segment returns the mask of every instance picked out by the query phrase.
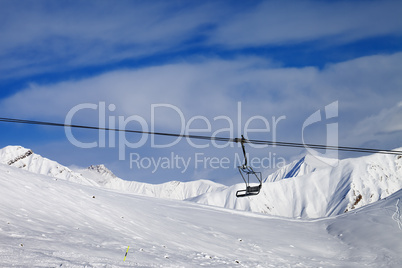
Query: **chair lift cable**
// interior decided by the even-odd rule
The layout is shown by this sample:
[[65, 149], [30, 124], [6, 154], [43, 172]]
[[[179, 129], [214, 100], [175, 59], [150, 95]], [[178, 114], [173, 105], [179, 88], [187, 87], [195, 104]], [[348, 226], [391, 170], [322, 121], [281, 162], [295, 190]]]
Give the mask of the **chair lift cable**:
[[54, 126], [75, 128], [88, 129], [111, 131], [132, 133], [154, 135], [186, 138], [195, 139], [210, 140], [226, 142], [245, 143], [286, 147], [306, 148], [332, 150], [356, 152], [367, 153], [376, 153], [385, 154], [402, 155], [402, 151], [397, 150], [393, 150], [373, 148], [363, 148], [355, 147], [337, 146], [314, 144], [306, 144], [300, 143], [286, 142], [263, 140], [253, 140], [253, 139], [217, 137], [194, 135], [172, 133], [158, 132], [124, 129], [101, 127], [82, 125], [78, 125], [59, 123], [49, 122], [30, 120], [21, 119], [7, 118], [0, 117], [0, 122], [16, 123], [37, 125]]

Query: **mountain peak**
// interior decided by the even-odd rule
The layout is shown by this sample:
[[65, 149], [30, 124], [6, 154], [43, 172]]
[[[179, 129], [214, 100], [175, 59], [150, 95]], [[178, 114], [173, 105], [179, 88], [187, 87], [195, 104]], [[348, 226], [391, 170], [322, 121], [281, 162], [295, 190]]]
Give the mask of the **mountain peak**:
[[95, 183], [83, 177], [82, 175], [72, 171], [72, 170], [58, 163], [33, 152], [31, 149], [28, 149], [21, 146], [6, 146], [0, 150], [0, 163], [8, 165], [35, 173], [44, 175], [55, 178], [67, 180], [84, 184], [89, 185], [93, 185]]
[[282, 167], [267, 177], [264, 182], [273, 182], [281, 180], [286, 179], [302, 176], [316, 171], [332, 167], [337, 165], [339, 160], [330, 158], [326, 158], [307, 154], [299, 159], [294, 161], [287, 165]]
[[92, 165], [84, 169], [76, 170], [79, 172], [85, 177], [95, 182], [100, 186], [104, 186], [108, 185], [113, 182], [122, 181], [115, 174], [104, 165], [100, 164], [101, 165]]
[[291, 171], [288, 171], [284, 177], [284, 179], [288, 178], [295, 177], [299, 174], [300, 170], [300, 166], [301, 167], [304, 162], [305, 164], [305, 157], [306, 159], [305, 155], [304, 157], [299, 160], [299, 161], [294, 164], [290, 170]]
[[33, 154], [33, 150], [25, 148], [21, 146], [7, 146], [2, 149], [0, 149], [0, 163], [6, 164], [8, 165], [12, 165], [17, 162]]
[[103, 164], [99, 164], [101, 165], [92, 165], [87, 168], [88, 170], [96, 172], [104, 176], [109, 176], [107, 175], [114, 177], [112, 178], [117, 178], [117, 176]]

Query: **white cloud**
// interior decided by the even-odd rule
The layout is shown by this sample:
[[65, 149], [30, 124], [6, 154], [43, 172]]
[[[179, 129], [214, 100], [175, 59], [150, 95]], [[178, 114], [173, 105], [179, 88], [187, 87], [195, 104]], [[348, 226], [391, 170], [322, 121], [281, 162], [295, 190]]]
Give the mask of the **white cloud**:
[[[97, 103], [104, 101], [108, 104], [114, 103], [118, 109], [112, 114], [128, 116], [135, 114], [150, 120], [150, 110], [152, 104], [168, 103], [176, 106], [184, 113], [186, 120], [196, 115], [205, 116], [211, 120], [216, 116], [227, 115], [235, 122], [237, 117], [237, 102], [242, 101], [242, 113], [245, 119], [255, 115], [261, 115], [271, 120], [272, 116], [286, 115], [287, 119], [281, 123], [287, 127], [280, 134], [283, 140], [299, 140], [302, 123], [310, 114], [338, 99], [340, 107], [340, 128], [345, 138], [356, 123], [369, 114], [378, 113], [384, 107], [389, 107], [402, 98], [400, 74], [402, 70], [402, 52], [391, 55], [381, 55], [361, 58], [328, 66], [322, 70], [313, 67], [295, 68], [282, 68], [256, 58], [252, 59], [241, 58], [227, 61], [214, 59], [165, 65], [135, 70], [126, 70], [116, 71], [89, 78], [46, 85], [34, 85], [0, 102], [0, 112], [4, 115], [21, 118], [63, 120], [68, 111], [75, 105], [86, 102]], [[178, 119], [169, 117], [178, 115], [171, 112], [166, 114], [159, 113], [159, 123], [171, 130], [177, 129]], [[82, 119], [82, 123], [94, 122], [98, 114], [94, 113]]]
[[[104, 100], [107, 104], [112, 103], [117, 106], [116, 114], [127, 116], [137, 114], [149, 120], [151, 104], [167, 103], [179, 107], [188, 119], [193, 116], [198, 115], [206, 116], [211, 119], [216, 116], [223, 115], [229, 116], [234, 119], [237, 115], [237, 101], [243, 102], [243, 116], [248, 117], [255, 115], [269, 116], [295, 113], [295, 109], [306, 108], [305, 104], [313, 101], [309, 95], [314, 96], [314, 100], [318, 101], [317, 106], [323, 101], [318, 91], [313, 85], [317, 78], [318, 72], [315, 68], [279, 68], [273, 67], [268, 63], [261, 65], [261, 59], [243, 59], [233, 60], [210, 60], [166, 65], [135, 70], [128, 70], [116, 71], [77, 81], [69, 81], [48, 85], [33, 85], [2, 101], [0, 111], [4, 114], [16, 117], [38, 118], [63, 120], [68, 111], [77, 104], [88, 102], [97, 103]], [[170, 125], [170, 120], [160, 120], [164, 125]], [[88, 117], [83, 121], [88, 122], [94, 119]]]
[[382, 110], [378, 113], [365, 118], [358, 123], [355, 128], [354, 131], [355, 136], [363, 139], [368, 140], [379, 138], [380, 136], [390, 134], [394, 132], [402, 132], [402, 102], [400, 102], [393, 107], [386, 108]]
[[217, 30], [211, 38], [211, 42], [233, 47], [258, 46], [270, 44], [279, 45], [289, 43], [297, 43], [307, 41], [312, 41], [330, 38], [332, 44], [340, 42], [346, 42], [381, 35], [393, 34], [402, 35], [402, 22], [400, 18], [400, 11], [402, 7], [402, 3], [398, 1], [263, 1], [258, 5], [243, 11], [236, 16], [231, 17], [219, 25]]

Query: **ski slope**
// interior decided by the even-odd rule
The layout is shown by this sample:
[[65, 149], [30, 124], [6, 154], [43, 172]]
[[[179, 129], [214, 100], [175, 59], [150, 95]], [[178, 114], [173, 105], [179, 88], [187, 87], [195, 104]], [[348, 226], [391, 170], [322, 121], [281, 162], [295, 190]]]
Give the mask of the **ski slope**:
[[[400, 267], [402, 263], [402, 232], [397, 221], [401, 218], [395, 216], [397, 202], [402, 196], [401, 190], [386, 199], [337, 217], [315, 220], [296, 220], [213, 207], [182, 201], [154, 198], [62, 180], [16, 168], [0, 163], [0, 267], [179, 267], [362, 267]], [[129, 250], [125, 262], [123, 257], [129, 245]]]

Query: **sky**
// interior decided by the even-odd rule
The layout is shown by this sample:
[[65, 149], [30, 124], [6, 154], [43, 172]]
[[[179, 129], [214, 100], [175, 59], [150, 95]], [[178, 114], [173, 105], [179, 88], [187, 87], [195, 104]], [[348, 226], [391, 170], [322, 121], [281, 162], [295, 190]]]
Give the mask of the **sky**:
[[[402, 36], [402, 1], [14, 1], [0, 0], [0, 117], [4, 117], [126, 129], [234, 138], [244, 136], [249, 139], [389, 149], [402, 147]], [[32, 149], [36, 153], [74, 168], [84, 168], [93, 164], [104, 164], [122, 179], [154, 183], [161, 183], [172, 180], [187, 181], [207, 179], [229, 185], [242, 181], [236, 167], [244, 162], [240, 144], [168, 138], [147, 135], [12, 124], [0, 122], [0, 146], [19, 145]], [[250, 166], [266, 175], [308, 153], [326, 157], [344, 158], [362, 156], [355, 153], [316, 151], [300, 148], [269, 147], [259, 148], [246, 144]]]

